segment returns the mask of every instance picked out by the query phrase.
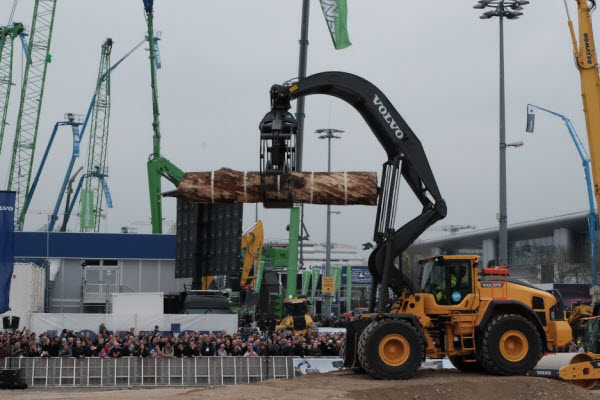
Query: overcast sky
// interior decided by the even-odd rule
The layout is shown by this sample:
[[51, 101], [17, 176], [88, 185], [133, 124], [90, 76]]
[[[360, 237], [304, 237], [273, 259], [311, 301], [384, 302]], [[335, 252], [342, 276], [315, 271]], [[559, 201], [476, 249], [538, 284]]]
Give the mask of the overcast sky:
[[[350, 49], [334, 51], [318, 0], [311, 1], [308, 74], [333, 70], [352, 72], [374, 83], [383, 91], [422, 141], [441, 191], [448, 204], [448, 217], [437, 225], [466, 224], [484, 228], [495, 226], [498, 207], [498, 20], [479, 20], [480, 11], [471, 8], [475, 1], [458, 0], [402, 1], [394, 0], [348, 1]], [[259, 122], [269, 108], [269, 86], [297, 76], [301, 0], [155, 0], [155, 28], [163, 32], [160, 48], [163, 68], [158, 73], [162, 131], [162, 154], [185, 171], [208, 171], [225, 167], [241, 170], [259, 170]], [[520, 20], [506, 22], [507, 141], [525, 141], [525, 147], [508, 150], [508, 221], [512, 223], [585, 210], [587, 202], [584, 175], [578, 155], [564, 125], [553, 116], [538, 114], [535, 134], [525, 134], [526, 106], [529, 101], [568, 115], [587, 144], [578, 73], [575, 69], [563, 1], [532, 0]], [[113, 62], [144, 37], [146, 28], [142, 0], [58, 0], [35, 163], [35, 173], [54, 124], [67, 112], [85, 113], [95, 85], [102, 42], [109, 36], [114, 40]], [[146, 162], [152, 150], [152, 115], [149, 66], [145, 46], [112, 73], [112, 103], [109, 144], [109, 185], [115, 207], [107, 211], [107, 232], [118, 232], [122, 226], [149, 220]], [[331, 127], [345, 130], [344, 138], [333, 143], [332, 169], [340, 171], [380, 171], [386, 155], [357, 112], [342, 101], [326, 96], [307, 97], [304, 171], [324, 171], [327, 166], [326, 142], [318, 140], [314, 129]], [[58, 136], [30, 210], [52, 209], [71, 154], [71, 131], [64, 127]], [[343, 213], [332, 216], [332, 240], [356, 245], [372, 239], [375, 207], [333, 207]], [[19, 92], [13, 91], [8, 127], [0, 160], [0, 184], [7, 183]], [[258, 209], [269, 239], [287, 238], [288, 212]], [[306, 224], [313, 240], [325, 241], [325, 206], [306, 206]], [[399, 200], [398, 225], [420, 214], [420, 205], [405, 183]], [[21, 1], [14, 19], [30, 26], [33, 1]], [[38, 229], [47, 217], [30, 213], [25, 230]], [[175, 200], [166, 198], [163, 207], [165, 219], [175, 220]], [[5, 23], [12, 0], [0, 0], [0, 23]], [[245, 206], [245, 228], [254, 221], [254, 205]], [[22, 57], [16, 52], [15, 81], [19, 86]], [[86, 133], [78, 166], [85, 163], [88, 137]], [[163, 191], [171, 190], [173, 185], [163, 180]], [[140, 232], [150, 232], [148, 225], [137, 226]], [[574, 16], [576, 2], [569, 1]], [[78, 230], [73, 219], [69, 229]]]

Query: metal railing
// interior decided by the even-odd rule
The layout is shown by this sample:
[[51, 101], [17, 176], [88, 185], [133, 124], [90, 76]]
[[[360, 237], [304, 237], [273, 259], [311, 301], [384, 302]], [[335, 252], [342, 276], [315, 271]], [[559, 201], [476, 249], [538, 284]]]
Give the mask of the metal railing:
[[294, 378], [293, 357], [220, 357], [176, 358], [172, 357], [142, 358], [131, 357], [115, 358], [29, 358], [21, 357], [0, 359], [0, 369], [19, 368], [24, 382], [30, 387], [117, 387], [140, 386], [217, 386], [256, 382], [271, 379]]
[[83, 296], [84, 302], [94, 301], [98, 301], [107, 302], [111, 293], [120, 293], [120, 285], [116, 284], [101, 283], [97, 284], [91, 284], [85, 283], [83, 287]]

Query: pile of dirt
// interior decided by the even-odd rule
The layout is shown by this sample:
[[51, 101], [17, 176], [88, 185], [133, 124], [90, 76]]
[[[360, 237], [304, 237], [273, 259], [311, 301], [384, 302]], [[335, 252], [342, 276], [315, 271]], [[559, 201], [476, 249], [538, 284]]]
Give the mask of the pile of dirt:
[[86, 400], [113, 398], [128, 400], [147, 400], [169, 398], [173, 400], [210, 399], [228, 400], [239, 399], [275, 400], [314, 399], [396, 400], [400, 399], [413, 400], [445, 399], [454, 400], [476, 399], [495, 400], [568, 400], [572, 399], [585, 400], [600, 400], [600, 391], [589, 391], [564, 382], [544, 378], [522, 377], [503, 377], [475, 374], [465, 374], [449, 370], [421, 371], [412, 379], [404, 381], [381, 381], [375, 380], [366, 375], [359, 375], [344, 371], [326, 374], [307, 375], [291, 380], [279, 379], [253, 384], [222, 387], [200, 388], [166, 388], [118, 390], [88, 389], [32, 389], [25, 391], [0, 391], [0, 398], [9, 397], [13, 400], [52, 399], [75, 399], [86, 398]]

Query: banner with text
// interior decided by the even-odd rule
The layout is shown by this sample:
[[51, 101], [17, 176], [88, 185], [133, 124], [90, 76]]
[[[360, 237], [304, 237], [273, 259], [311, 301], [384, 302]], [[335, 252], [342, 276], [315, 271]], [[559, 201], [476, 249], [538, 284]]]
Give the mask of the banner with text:
[[347, 0], [320, 0], [321, 6], [335, 49], [339, 50], [351, 46], [347, 29]]
[[9, 310], [9, 300], [10, 288], [12, 280], [14, 264], [14, 234], [15, 212], [15, 204], [16, 192], [10, 191], [0, 191], [0, 314]]
[[94, 212], [94, 191], [85, 189], [81, 191], [81, 229], [87, 230], [91, 230], [95, 229], [95, 218], [93, 214]]

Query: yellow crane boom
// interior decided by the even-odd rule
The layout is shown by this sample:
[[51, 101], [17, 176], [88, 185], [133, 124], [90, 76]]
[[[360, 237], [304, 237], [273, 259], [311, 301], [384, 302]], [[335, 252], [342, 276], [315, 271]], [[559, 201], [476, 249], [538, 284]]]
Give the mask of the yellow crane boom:
[[578, 24], [579, 42], [577, 39], [572, 21], [567, 7], [568, 23], [572, 40], [576, 65], [580, 73], [582, 98], [586, 124], [592, 170], [594, 192], [597, 204], [600, 204], [600, 86], [600, 80], [592, 26], [590, 12], [595, 6], [595, 0], [590, 2], [590, 7], [587, 0], [576, 0], [578, 8]]

